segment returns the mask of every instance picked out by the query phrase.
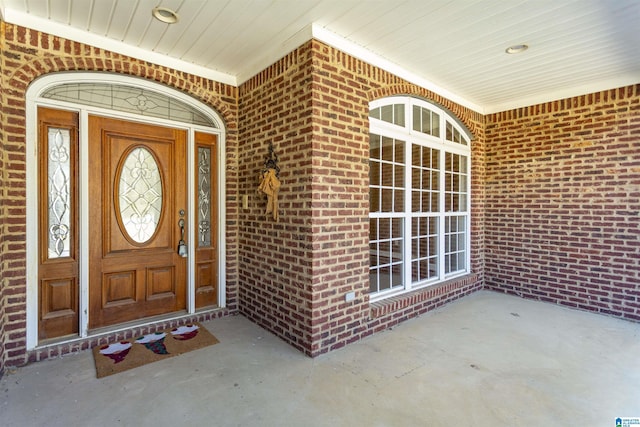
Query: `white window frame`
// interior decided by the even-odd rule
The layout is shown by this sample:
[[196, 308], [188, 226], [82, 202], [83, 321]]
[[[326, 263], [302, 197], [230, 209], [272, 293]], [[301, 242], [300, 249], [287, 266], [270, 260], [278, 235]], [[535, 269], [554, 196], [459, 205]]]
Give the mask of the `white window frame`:
[[[369, 105], [370, 111], [387, 105], [400, 104], [405, 105], [404, 118], [404, 126], [394, 124], [370, 116], [370, 134], [374, 134], [405, 141], [404, 154], [405, 169], [404, 178], [404, 212], [369, 212], [369, 218], [403, 218], [402, 247], [402, 287], [370, 292], [370, 301], [376, 301], [440, 283], [453, 278], [463, 276], [470, 273], [471, 199], [471, 146], [472, 136], [469, 131], [460, 124], [459, 120], [445, 110], [429, 102], [409, 96], [395, 96], [372, 101]], [[412, 231], [411, 220], [418, 215], [412, 212], [412, 147], [415, 143], [424, 147], [439, 150], [438, 213], [432, 212], [429, 216], [437, 217], [438, 228], [437, 229], [437, 276], [412, 283]], [[447, 212], [445, 206], [445, 153], [457, 154], [466, 157], [466, 205], [464, 211]], [[445, 273], [445, 219], [452, 216], [465, 216], [465, 250], [464, 268], [450, 273]], [[413, 106], [425, 108], [439, 115], [440, 136], [436, 137], [413, 129]], [[460, 133], [466, 144], [451, 142], [446, 139], [446, 126], [448, 122]]]

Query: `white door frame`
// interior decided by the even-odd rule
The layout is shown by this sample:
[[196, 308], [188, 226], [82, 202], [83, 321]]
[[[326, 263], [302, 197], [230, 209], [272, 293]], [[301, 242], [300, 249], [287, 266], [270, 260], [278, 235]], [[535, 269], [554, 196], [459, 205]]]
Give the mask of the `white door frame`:
[[[218, 163], [218, 196], [217, 200], [218, 218], [218, 307], [226, 307], [226, 275], [225, 268], [226, 252], [225, 237], [226, 233], [225, 178], [226, 161], [225, 138], [226, 134], [223, 120], [213, 109], [186, 94], [158, 83], [120, 74], [96, 72], [75, 72], [71, 73], [52, 73], [34, 80], [27, 90], [26, 101], [26, 214], [27, 222], [26, 226], [27, 340], [27, 351], [38, 347], [38, 207], [37, 106], [76, 111], [79, 116], [79, 231], [79, 335], [57, 343], [72, 341], [88, 337], [88, 303], [88, 212], [89, 200], [87, 167], [88, 161], [88, 118], [90, 114], [173, 127], [186, 130], [188, 139], [187, 175], [188, 193], [188, 254], [195, 254], [195, 214], [197, 208], [193, 189], [195, 185], [194, 168], [195, 160], [194, 135], [196, 131], [218, 135], [217, 153]], [[131, 114], [79, 104], [48, 99], [41, 96], [46, 90], [61, 84], [86, 82], [120, 84], [162, 93], [179, 100], [210, 118], [218, 127], [207, 127], [169, 120]], [[187, 314], [195, 314], [195, 258], [191, 255], [188, 259], [187, 294]]]

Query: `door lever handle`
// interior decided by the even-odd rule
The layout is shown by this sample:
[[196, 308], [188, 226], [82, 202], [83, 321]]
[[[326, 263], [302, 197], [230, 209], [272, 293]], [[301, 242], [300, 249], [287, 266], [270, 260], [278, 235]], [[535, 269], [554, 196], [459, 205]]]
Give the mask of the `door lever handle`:
[[183, 218], [180, 218], [178, 222], [179, 228], [180, 226], [181, 237], [178, 244], [178, 254], [182, 257], [187, 257], [188, 253], [187, 246], [184, 240], [184, 226], [185, 222]]

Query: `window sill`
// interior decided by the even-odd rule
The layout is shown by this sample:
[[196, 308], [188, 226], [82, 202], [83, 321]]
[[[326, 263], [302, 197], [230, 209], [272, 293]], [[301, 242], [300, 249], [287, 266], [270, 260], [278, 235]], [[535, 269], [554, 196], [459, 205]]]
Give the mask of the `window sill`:
[[441, 305], [450, 300], [457, 298], [473, 291], [478, 280], [478, 274], [470, 274], [459, 277], [413, 291], [376, 301], [370, 304], [370, 319], [375, 319], [401, 311], [409, 307], [413, 307], [412, 310], [423, 311], [427, 311]]

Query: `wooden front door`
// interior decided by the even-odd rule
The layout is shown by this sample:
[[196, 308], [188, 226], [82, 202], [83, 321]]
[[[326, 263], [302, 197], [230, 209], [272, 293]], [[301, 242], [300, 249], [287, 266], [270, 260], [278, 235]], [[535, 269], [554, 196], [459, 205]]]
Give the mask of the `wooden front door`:
[[180, 311], [186, 309], [186, 286], [187, 266], [186, 259], [177, 254], [177, 248], [183, 234], [179, 225], [184, 220], [184, 234], [186, 238], [187, 202], [186, 131], [90, 115], [89, 127], [89, 328], [93, 329], [147, 317]]

